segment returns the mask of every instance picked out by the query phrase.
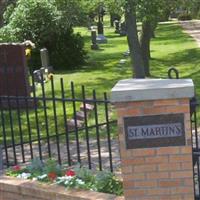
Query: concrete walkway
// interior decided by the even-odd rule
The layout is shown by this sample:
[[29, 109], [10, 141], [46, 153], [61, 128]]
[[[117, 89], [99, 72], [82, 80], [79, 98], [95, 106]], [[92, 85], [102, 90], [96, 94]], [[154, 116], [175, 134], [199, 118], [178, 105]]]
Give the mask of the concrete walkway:
[[197, 41], [198, 47], [200, 47], [200, 20], [192, 20], [188, 21], [181, 21], [180, 23], [182, 26], [184, 30], [184, 32], [186, 32], [187, 33]]

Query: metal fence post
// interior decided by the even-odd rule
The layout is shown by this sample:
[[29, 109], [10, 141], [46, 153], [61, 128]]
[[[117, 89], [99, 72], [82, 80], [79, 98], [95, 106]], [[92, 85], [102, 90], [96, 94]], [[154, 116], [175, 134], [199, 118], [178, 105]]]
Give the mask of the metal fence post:
[[3, 158], [2, 145], [0, 145], [0, 175], [2, 175], [3, 171]]

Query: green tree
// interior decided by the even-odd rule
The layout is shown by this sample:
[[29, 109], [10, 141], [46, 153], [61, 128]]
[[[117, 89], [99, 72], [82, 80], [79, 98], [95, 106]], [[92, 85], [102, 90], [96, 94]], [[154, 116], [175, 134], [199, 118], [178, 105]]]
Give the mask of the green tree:
[[0, 3], [0, 27], [2, 27], [4, 23], [3, 15], [5, 11], [7, 6], [10, 4], [12, 4], [16, 2], [16, 0], [1, 0]]
[[46, 47], [49, 51], [51, 64], [56, 68], [71, 69], [77, 67], [84, 62], [84, 57], [85, 53], [83, 49], [84, 44], [82, 37], [78, 34], [74, 34], [73, 31], [72, 26], [74, 22], [73, 18], [68, 18], [67, 14], [62, 14], [63, 11], [61, 10], [54, 0], [51, 1], [47, 0], [18, 0], [16, 6], [11, 13], [5, 14], [7, 23], [7, 25], [2, 28], [0, 32], [0, 40], [8, 42], [22, 42], [25, 40], [30, 40], [36, 44], [36, 48], [32, 55], [34, 62], [34, 66], [40, 66], [40, 61], [39, 52], [40, 48]]
[[127, 0], [126, 4], [124, 5], [125, 7], [125, 17], [127, 28], [127, 38], [130, 51], [130, 54], [133, 67], [132, 66], [133, 72], [133, 73], [135, 76], [135, 78], [143, 78], [145, 77], [144, 66], [144, 62], [142, 56], [142, 52], [139, 40], [137, 26], [136, 6], [137, 5], [135, 1], [131, 0]]
[[59, 13], [63, 25], [70, 26], [85, 25], [87, 22], [87, 11], [86, 6], [83, 0], [55, 0], [54, 3], [54, 4], [57, 8], [59, 10], [60, 14]]
[[[132, 63], [136, 78], [143, 78], [146, 76], [150, 76], [150, 66], [149, 62], [150, 56], [150, 42], [158, 23], [163, 13], [166, 9], [167, 5], [165, 0], [154, 0], [150, 1], [142, 0], [125, 0], [124, 9], [125, 7], [125, 17], [127, 25], [127, 32], [128, 42], [130, 50]], [[139, 39], [138, 32], [137, 21], [142, 22], [142, 28], [141, 33]], [[169, 0], [168, 5], [171, 11], [174, 6], [174, 2]]]
[[120, 19], [121, 17], [121, 15], [122, 17], [124, 13], [123, 6], [123, 1], [121, 0], [105, 0], [104, 3], [107, 11], [109, 12], [110, 16], [110, 22], [111, 26], [115, 25], [113, 23], [115, 19], [116, 18]]
[[145, 77], [146, 76], [150, 76], [150, 67], [149, 60], [151, 56], [150, 55], [150, 43], [152, 36], [156, 35], [154, 33], [154, 32], [157, 26], [158, 21], [160, 20], [160, 15], [161, 17], [163, 7], [163, 3], [161, 0], [147, 1], [143, 0], [139, 0], [137, 5], [137, 9], [138, 15], [137, 14], [138, 19], [142, 22], [142, 26], [141, 33], [140, 41], [142, 56], [144, 64]]

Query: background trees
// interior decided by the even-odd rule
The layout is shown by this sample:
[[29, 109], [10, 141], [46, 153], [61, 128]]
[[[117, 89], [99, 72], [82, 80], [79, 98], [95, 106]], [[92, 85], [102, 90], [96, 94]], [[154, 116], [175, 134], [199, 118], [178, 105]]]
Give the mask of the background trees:
[[[132, 63], [133, 75], [137, 78], [143, 78], [151, 75], [150, 64], [151, 52], [150, 50], [151, 38], [155, 36], [154, 30], [155, 31], [158, 22], [168, 20], [171, 12], [181, 9], [195, 16], [199, 16], [200, 4], [198, 0], [154, 0], [150, 1], [144, 0], [64, 0], [18, 0], [16, 4], [12, 4], [8, 6], [8, 2], [15, 2], [16, 0], [9, 1], [7, 0], [2, 0], [0, 3], [0, 17], [7, 6], [6, 12], [4, 14], [4, 22], [0, 19], [0, 24], [4, 23], [4, 27], [0, 31], [0, 41], [21, 41], [29, 39], [36, 43], [37, 48], [34, 54], [34, 65], [39, 65], [39, 62], [36, 62], [40, 55], [36, 55], [39, 49], [43, 47], [47, 47], [50, 53], [51, 63], [58, 68], [62, 68], [69, 69], [78, 66], [84, 62], [84, 57], [85, 53], [83, 49], [83, 41], [81, 35], [73, 33], [73, 27], [78, 25], [85, 26], [89, 26], [95, 24], [99, 15], [99, 6], [102, 5], [106, 12], [110, 14], [111, 18], [111, 25], [113, 25], [113, 19], [122, 17], [126, 21], [127, 29], [127, 37]], [[138, 22], [141, 22], [141, 31], [138, 30]]]
[[[78, 34], [74, 34], [72, 28], [73, 24], [78, 23], [78, 17], [75, 16], [80, 16], [78, 12], [79, 8], [78, 1], [66, 0], [48, 1], [50, 0], [18, 0], [15, 6], [9, 7], [4, 15], [6, 24], [0, 31], [0, 41], [5, 42], [22, 42], [25, 40], [30, 40], [36, 44], [36, 48], [33, 52], [32, 57], [32, 64], [34, 68], [40, 67], [40, 63], [39, 50], [45, 46], [49, 51], [51, 64], [57, 69], [71, 69], [77, 67], [84, 62], [85, 51], [83, 49], [84, 45], [82, 37]], [[71, 12], [78, 13], [73, 15]], [[66, 10], [67, 8], [69, 12]]]

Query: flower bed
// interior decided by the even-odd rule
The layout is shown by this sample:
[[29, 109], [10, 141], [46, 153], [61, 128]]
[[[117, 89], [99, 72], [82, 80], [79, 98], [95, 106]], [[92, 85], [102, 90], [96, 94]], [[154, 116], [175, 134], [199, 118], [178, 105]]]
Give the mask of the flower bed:
[[121, 199], [121, 198], [114, 195], [102, 193], [91, 191], [82, 190], [74, 189], [67, 190], [63, 187], [55, 185], [50, 185], [31, 180], [20, 179], [13, 177], [4, 176], [0, 177], [0, 200], [117, 200]]
[[[0, 191], [2, 195], [12, 194], [14, 190], [14, 196], [26, 195], [33, 195], [30, 199], [63, 199], [59, 196], [65, 195], [65, 199], [116, 199], [118, 195], [122, 195], [122, 184], [112, 173], [108, 172], [98, 172], [96, 173], [83, 167], [77, 166], [73, 168], [64, 168], [60, 166], [53, 160], [49, 160], [45, 163], [43, 163], [37, 159], [32, 161], [31, 165], [22, 168], [19, 166], [15, 166], [9, 169], [5, 174], [11, 177], [5, 177], [1, 178], [0, 185]], [[2, 198], [4, 199], [15, 200], [12, 198], [6, 198]], [[110, 193], [112, 194], [102, 194], [104, 193]], [[73, 198], [69, 196], [73, 194]], [[42, 194], [42, 197], [37, 195]], [[97, 193], [102, 191], [103, 193]], [[50, 196], [52, 195], [56, 198]], [[60, 185], [65, 187], [58, 186]], [[29, 197], [27, 196], [27, 200]]]

